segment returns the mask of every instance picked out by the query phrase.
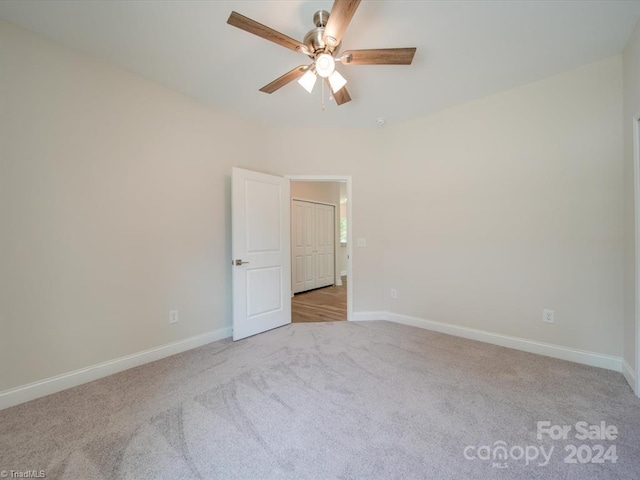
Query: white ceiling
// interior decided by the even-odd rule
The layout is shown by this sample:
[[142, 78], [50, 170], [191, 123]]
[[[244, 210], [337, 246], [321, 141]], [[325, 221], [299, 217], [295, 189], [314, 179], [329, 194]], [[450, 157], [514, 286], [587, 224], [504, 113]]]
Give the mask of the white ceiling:
[[319, 9], [331, 10], [332, 0], [240, 1], [61, 1], [1, 0], [0, 17], [72, 48], [94, 55], [195, 98], [218, 109], [260, 122], [289, 126], [376, 126], [379, 116], [395, 122], [445, 108], [556, 74], [621, 52], [640, 17], [640, 0], [498, 1], [363, 1], [343, 38], [343, 50], [352, 49], [416, 46], [417, 52], [412, 66], [338, 66], [349, 82], [347, 86], [354, 101], [339, 107], [330, 101], [322, 112], [319, 83], [311, 96], [295, 82], [268, 96], [257, 89], [298, 65], [310, 63], [307, 57], [225, 24], [232, 9], [300, 41], [312, 25], [312, 14]]

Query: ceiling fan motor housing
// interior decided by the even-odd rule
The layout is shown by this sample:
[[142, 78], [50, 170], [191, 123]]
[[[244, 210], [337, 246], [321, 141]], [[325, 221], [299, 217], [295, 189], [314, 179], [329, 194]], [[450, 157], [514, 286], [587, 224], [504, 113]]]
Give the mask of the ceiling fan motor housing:
[[320, 10], [315, 12], [313, 19], [316, 28], [311, 29], [305, 36], [302, 43], [306, 44], [312, 58], [319, 53], [326, 52], [332, 54], [337, 51], [340, 45], [339, 44], [334, 47], [327, 45], [323, 39], [324, 35], [325, 27], [329, 17], [329, 12], [324, 10]]

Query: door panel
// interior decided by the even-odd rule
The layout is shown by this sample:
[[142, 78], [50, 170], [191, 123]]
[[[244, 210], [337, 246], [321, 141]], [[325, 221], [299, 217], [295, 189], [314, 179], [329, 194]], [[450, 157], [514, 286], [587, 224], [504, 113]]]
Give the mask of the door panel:
[[[232, 268], [233, 298], [233, 339], [238, 340], [291, 322], [291, 309], [290, 296], [291, 286], [289, 196], [289, 180], [280, 177], [234, 168], [232, 174], [232, 252], [234, 264]], [[236, 265], [236, 260], [240, 260], [242, 264]]]
[[292, 228], [293, 235], [292, 246], [292, 261], [294, 266], [292, 288], [295, 294], [315, 287], [314, 245], [313, 232], [313, 204], [297, 200], [292, 200], [291, 205], [291, 209], [293, 217]]
[[275, 267], [246, 269], [247, 285], [247, 318], [251, 318], [277, 311], [282, 309], [282, 267], [279, 266]]
[[315, 204], [316, 228], [316, 244], [315, 248], [317, 257], [316, 263], [318, 270], [316, 274], [316, 288], [324, 286], [333, 285], [335, 280], [334, 273], [334, 207], [332, 206]]
[[247, 253], [265, 253], [274, 252], [279, 253], [281, 248], [281, 216], [280, 199], [281, 185], [272, 184], [261, 181], [245, 179], [245, 198], [246, 218], [245, 222], [246, 230], [245, 236]]
[[306, 260], [305, 253], [305, 206], [295, 200], [291, 202], [292, 227], [292, 262], [294, 266], [293, 271], [292, 286], [293, 294], [305, 290], [305, 264]]
[[294, 273], [294, 277], [296, 280], [294, 283], [294, 287], [293, 292], [295, 293], [304, 289], [304, 273], [305, 271], [304, 266], [305, 258], [302, 256], [298, 256], [295, 258]]
[[307, 202], [300, 202], [304, 207], [304, 216], [305, 240], [304, 244], [305, 266], [306, 267], [305, 274], [304, 290], [315, 288], [315, 273], [316, 269], [314, 261], [314, 242], [313, 233], [314, 205]]

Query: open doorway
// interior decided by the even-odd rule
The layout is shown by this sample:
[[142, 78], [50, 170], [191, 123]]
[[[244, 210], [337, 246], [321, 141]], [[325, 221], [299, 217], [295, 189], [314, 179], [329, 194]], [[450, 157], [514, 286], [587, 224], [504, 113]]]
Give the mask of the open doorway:
[[345, 321], [350, 319], [352, 310], [351, 252], [350, 237], [351, 225], [350, 218], [351, 212], [350, 205], [351, 183], [350, 177], [289, 176], [291, 195], [291, 276], [292, 282], [291, 317], [293, 323], [310, 322]]

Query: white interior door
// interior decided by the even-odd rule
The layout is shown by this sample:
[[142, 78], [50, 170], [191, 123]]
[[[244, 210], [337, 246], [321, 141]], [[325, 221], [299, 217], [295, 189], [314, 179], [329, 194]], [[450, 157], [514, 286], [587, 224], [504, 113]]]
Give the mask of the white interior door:
[[233, 167], [232, 176], [232, 257], [233, 339], [237, 340], [287, 324], [291, 322], [291, 290], [289, 194], [290, 188], [288, 179]]

